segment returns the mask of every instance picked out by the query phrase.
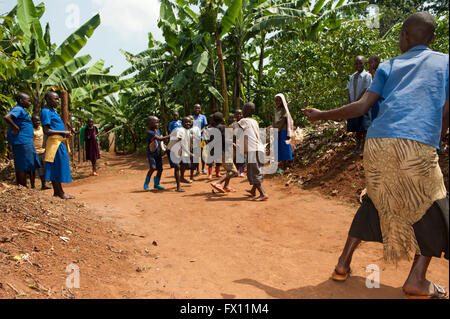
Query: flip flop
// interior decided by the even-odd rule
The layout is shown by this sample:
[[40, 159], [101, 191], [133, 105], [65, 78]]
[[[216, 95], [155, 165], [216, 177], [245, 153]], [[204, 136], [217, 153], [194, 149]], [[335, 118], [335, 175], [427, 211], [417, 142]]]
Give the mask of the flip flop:
[[345, 282], [348, 278], [352, 272], [351, 268], [350, 267], [346, 274], [340, 274], [336, 272], [336, 268], [334, 271], [331, 277], [332, 280], [340, 282]]
[[232, 188], [227, 187], [229, 188], [224, 188], [224, 191], [228, 193], [232, 193], [236, 192], [236, 190]]
[[434, 293], [431, 295], [416, 295], [406, 294], [405, 292], [405, 298], [408, 299], [412, 299], [416, 300], [421, 299], [449, 299], [449, 294], [444, 287], [441, 286], [434, 283], [432, 283], [434, 287]]
[[176, 192], [185, 192], [184, 188], [179, 188], [181, 189], [176, 189]]
[[214, 183], [210, 183], [211, 187], [217, 191], [221, 193], [226, 193], [226, 192], [223, 188], [218, 186]]

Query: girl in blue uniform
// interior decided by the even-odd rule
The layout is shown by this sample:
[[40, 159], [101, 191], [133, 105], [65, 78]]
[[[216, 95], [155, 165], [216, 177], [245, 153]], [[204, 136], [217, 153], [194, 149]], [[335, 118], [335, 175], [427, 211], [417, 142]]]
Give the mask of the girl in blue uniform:
[[12, 147], [14, 159], [17, 184], [27, 187], [27, 173], [30, 173], [40, 167], [40, 162], [33, 143], [33, 134], [34, 134], [32, 121], [25, 109], [31, 105], [30, 97], [24, 93], [19, 93], [16, 97], [17, 105], [8, 114], [4, 116], [4, 119], [10, 126], [8, 130], [8, 142]]
[[47, 104], [41, 111], [40, 119], [42, 124], [46, 140], [45, 173], [45, 180], [53, 182], [54, 196], [57, 196], [63, 199], [73, 199], [73, 196], [64, 193], [61, 183], [70, 183], [72, 182], [68, 152], [66, 146], [64, 145], [65, 139], [71, 136], [71, 132], [66, 130], [65, 126], [61, 118], [54, 108], [56, 108], [59, 104], [59, 97], [57, 93], [53, 92], [48, 92], [45, 97]]

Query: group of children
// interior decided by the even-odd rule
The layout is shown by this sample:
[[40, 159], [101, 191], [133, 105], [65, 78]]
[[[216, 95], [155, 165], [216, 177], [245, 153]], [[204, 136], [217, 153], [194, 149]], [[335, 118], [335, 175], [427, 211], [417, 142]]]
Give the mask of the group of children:
[[[255, 104], [247, 103], [242, 110], [237, 110], [233, 116], [233, 122], [229, 127], [235, 130], [240, 129], [246, 137], [243, 148], [238, 146], [234, 136], [227, 140], [226, 128], [222, 112], [211, 113], [209, 125], [205, 116], [201, 114], [201, 106], [197, 104], [194, 108], [195, 115], [186, 116], [180, 121], [178, 112], [174, 112], [174, 117], [168, 128], [169, 135], [162, 136], [159, 126], [159, 119], [155, 116], [149, 116], [148, 120], [147, 143], [147, 155], [150, 167], [144, 184], [144, 189], [149, 191], [151, 178], [155, 171], [157, 172], [154, 178], [154, 190], [165, 190], [160, 184], [163, 169], [163, 156], [166, 152], [171, 167], [174, 171], [177, 192], [186, 192], [180, 184], [185, 183], [191, 184], [195, 181], [194, 176], [200, 174], [200, 163], [202, 163], [202, 171], [205, 175], [205, 163], [208, 167], [208, 179], [212, 188], [219, 193], [228, 193], [236, 191], [230, 187], [230, 179], [237, 176], [244, 177], [244, 168], [247, 164], [247, 176], [252, 189], [247, 191], [255, 201], [263, 201], [269, 199], [262, 187], [263, 177], [262, 169], [264, 164], [263, 160], [265, 151], [259, 136], [259, 124], [251, 117], [255, 112]], [[231, 159], [225, 159], [227, 142], [233, 145], [233, 154], [241, 152], [241, 157], [235, 156]], [[215, 164], [215, 176], [220, 179], [212, 183], [213, 168]], [[185, 174], [187, 170], [190, 171], [190, 180], [186, 179]], [[208, 147], [217, 143], [221, 143], [221, 147]], [[236, 160], [237, 157], [244, 158], [244, 153], [246, 162]], [[222, 167], [226, 171], [225, 175], [221, 175], [220, 171]], [[221, 141], [214, 141], [216, 137], [221, 137]], [[221, 149], [221, 154], [217, 154], [217, 149]], [[260, 196], [256, 197], [258, 189]], [[168, 143], [166, 148], [164, 142]]]

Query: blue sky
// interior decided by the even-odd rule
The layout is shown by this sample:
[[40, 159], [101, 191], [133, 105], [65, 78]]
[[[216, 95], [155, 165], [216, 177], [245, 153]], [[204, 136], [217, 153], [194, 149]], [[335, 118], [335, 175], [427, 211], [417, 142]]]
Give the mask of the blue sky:
[[[99, 59], [105, 60], [105, 66], [114, 66], [110, 73], [119, 74], [129, 66], [124, 57], [119, 50], [123, 49], [132, 53], [137, 53], [147, 48], [148, 31], [158, 40], [163, 39], [160, 31], [157, 26], [160, 4], [158, 0], [34, 0], [35, 6], [43, 1], [47, 10], [41, 20], [42, 27], [45, 28], [45, 24], [49, 21], [51, 29], [51, 40], [58, 45], [80, 26], [96, 14], [100, 12], [101, 24], [78, 55], [90, 54], [92, 58], [91, 64]], [[0, 0], [0, 15], [9, 11], [17, 4], [16, 0]]]

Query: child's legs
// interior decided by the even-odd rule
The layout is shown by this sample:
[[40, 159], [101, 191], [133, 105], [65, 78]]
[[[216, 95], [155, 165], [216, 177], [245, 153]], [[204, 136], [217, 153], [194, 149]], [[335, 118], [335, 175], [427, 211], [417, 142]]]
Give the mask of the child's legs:
[[29, 173], [31, 188], [33, 188], [34, 190], [35, 186], [35, 178], [36, 176], [35, 171], [32, 171]]
[[21, 185], [25, 187], [27, 187], [27, 172], [16, 172], [16, 181], [17, 185]]
[[45, 175], [40, 175], [41, 184], [41, 188], [44, 189], [46, 188]]
[[151, 168], [148, 170], [147, 177], [151, 178], [151, 177], [155, 170], [154, 168]]
[[160, 170], [158, 170], [157, 173], [156, 177], [159, 179], [161, 179], [163, 171], [162, 169]]
[[91, 160], [91, 161], [93, 172], [96, 172], [96, 160]]

